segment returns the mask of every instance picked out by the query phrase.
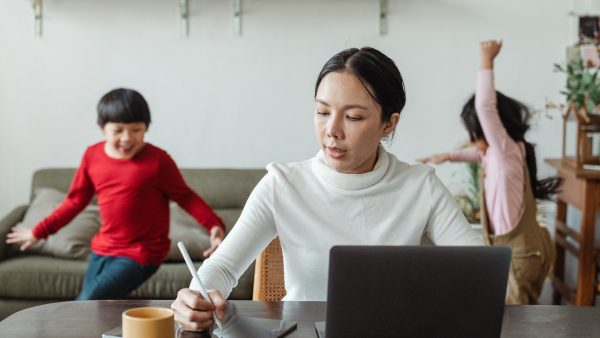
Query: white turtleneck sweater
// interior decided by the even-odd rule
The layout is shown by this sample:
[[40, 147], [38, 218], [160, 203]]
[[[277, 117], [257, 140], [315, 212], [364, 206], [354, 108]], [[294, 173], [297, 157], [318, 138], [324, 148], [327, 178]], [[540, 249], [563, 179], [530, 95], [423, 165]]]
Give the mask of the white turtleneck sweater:
[[[372, 172], [361, 174], [346, 174], [338, 172], [328, 166], [321, 152], [308, 161], [288, 164], [272, 163], [267, 166], [268, 172], [252, 192], [238, 221], [218, 249], [199, 269], [199, 275], [206, 289], [218, 289], [226, 298], [241, 275], [275, 236], [279, 236], [283, 252], [285, 283], [287, 294], [284, 300], [305, 301], [326, 301], [329, 251], [333, 245], [419, 245], [424, 234], [436, 245], [484, 245], [481, 235], [470, 227], [450, 193], [437, 177], [432, 168], [421, 165], [410, 165], [398, 160], [380, 145], [377, 162]], [[191, 288], [198, 290], [193, 282]]]

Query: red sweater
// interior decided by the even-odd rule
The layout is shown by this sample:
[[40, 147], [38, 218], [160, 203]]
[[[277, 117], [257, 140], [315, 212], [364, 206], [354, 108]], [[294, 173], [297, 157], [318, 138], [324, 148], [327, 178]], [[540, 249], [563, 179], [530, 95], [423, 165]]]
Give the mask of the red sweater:
[[84, 154], [79, 168], [76, 173], [66, 198], [54, 212], [39, 223], [33, 230], [34, 236], [39, 239], [46, 238], [68, 223], [82, 210], [87, 206], [93, 196], [97, 193], [99, 209], [102, 222], [99, 232], [92, 239], [91, 248], [94, 253], [107, 256], [125, 256], [143, 265], [160, 265], [166, 256], [170, 247], [169, 230], [169, 199], [173, 200], [189, 213], [209, 230], [216, 225], [224, 228], [223, 222], [199, 196], [187, 186], [174, 161], [164, 150], [147, 143], [142, 150], [131, 159], [127, 160], [110, 158], [104, 151], [104, 141], [89, 147]]

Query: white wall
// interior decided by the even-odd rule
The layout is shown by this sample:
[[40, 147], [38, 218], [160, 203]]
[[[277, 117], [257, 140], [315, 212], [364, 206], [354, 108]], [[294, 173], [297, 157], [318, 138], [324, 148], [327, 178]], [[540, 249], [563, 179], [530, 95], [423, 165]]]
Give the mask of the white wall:
[[[304, 160], [316, 152], [317, 146], [312, 129], [313, 87], [316, 76], [325, 61], [336, 52], [348, 47], [369, 45], [380, 49], [395, 60], [405, 79], [408, 99], [391, 151], [407, 162], [429, 153], [451, 149], [467, 137], [458, 119], [461, 105], [473, 90], [478, 61], [478, 41], [489, 38], [502, 38], [505, 46], [497, 63], [497, 85], [499, 89], [537, 108], [543, 107], [545, 97], [559, 101], [563, 77], [552, 72], [552, 63], [563, 61], [565, 46], [573, 40], [567, 4], [556, 0], [390, 0], [389, 33], [383, 37], [378, 34], [378, 0], [243, 0], [243, 35], [238, 37], [232, 33], [231, 0], [191, 0], [190, 38], [179, 38], [177, 0], [44, 0], [43, 37], [33, 37], [33, 16], [29, 0], [0, 2], [0, 216], [27, 200], [33, 170], [44, 167], [75, 167], [86, 146], [102, 138], [95, 124], [95, 105], [102, 94], [117, 86], [131, 87], [139, 90], [149, 101], [154, 120], [147, 138], [168, 151], [181, 167], [263, 167], [267, 162]], [[553, 170], [542, 164], [542, 158], [560, 155], [560, 120], [554, 111], [554, 119], [539, 118], [529, 138], [537, 144], [541, 174], [551, 174]], [[457, 186], [459, 165], [438, 166], [439, 175], [454, 190]]]

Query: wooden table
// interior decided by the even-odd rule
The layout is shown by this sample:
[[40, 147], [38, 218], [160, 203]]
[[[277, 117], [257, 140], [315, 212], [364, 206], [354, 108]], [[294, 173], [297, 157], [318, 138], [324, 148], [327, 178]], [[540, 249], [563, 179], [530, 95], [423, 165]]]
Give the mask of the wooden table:
[[[556, 259], [554, 266], [553, 285], [554, 289], [553, 298], [553, 304], [560, 304], [562, 298], [575, 305], [593, 305], [598, 287], [596, 277], [596, 251], [594, 244], [596, 221], [596, 213], [600, 208], [600, 171], [594, 170], [579, 170], [564, 163], [558, 159], [546, 159], [547, 163], [556, 168], [558, 176], [563, 179], [561, 190], [557, 197], [556, 227], [555, 236]], [[567, 251], [578, 259], [577, 278], [577, 284], [574, 289], [568, 286], [565, 281], [565, 255]], [[567, 205], [572, 205], [581, 211], [581, 220], [578, 232], [567, 224]]]
[[[99, 338], [103, 332], [121, 324], [121, 313], [128, 308], [143, 306], [151, 306], [170, 307], [171, 301], [122, 300], [124, 301], [79, 301], [54, 303], [25, 309], [10, 316], [0, 322], [0, 336], [15, 338], [23, 337], [72, 338]], [[540, 305], [534, 306], [514, 305], [505, 307], [502, 336], [511, 338], [532, 337], [554, 338], [563, 337], [598, 337], [600, 333], [600, 308], [589, 307]], [[298, 322], [298, 329], [288, 337], [306, 337], [315, 338], [314, 321], [325, 320], [326, 302], [274, 302], [270, 303], [249, 301], [234, 301], [242, 314], [263, 318], [280, 319], [288, 319]]]

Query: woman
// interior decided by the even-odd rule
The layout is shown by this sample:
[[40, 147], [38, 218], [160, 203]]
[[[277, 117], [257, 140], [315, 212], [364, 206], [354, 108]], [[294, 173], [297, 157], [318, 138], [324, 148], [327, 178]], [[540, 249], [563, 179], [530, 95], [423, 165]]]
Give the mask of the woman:
[[342, 244], [367, 245], [419, 245], [424, 234], [437, 245], [483, 245], [482, 239], [478, 233], [471, 229], [453, 198], [431, 169], [420, 165], [409, 165], [397, 159], [380, 145], [380, 141], [392, 137], [406, 100], [403, 81], [400, 73], [392, 60], [374, 48], [353, 49], [343, 50], [328, 60], [318, 77], [315, 89], [315, 102], [314, 127], [321, 148], [315, 157], [307, 161], [288, 164], [271, 163], [267, 167], [268, 173], [254, 189], [236, 225], [212, 257], [206, 261], [199, 270], [203, 285], [207, 288], [214, 305], [203, 299], [194, 290], [182, 289], [171, 307], [175, 312], [175, 319], [186, 330], [201, 330], [213, 325], [212, 310], [221, 320], [226, 307], [226, 298], [243, 272], [275, 236], [279, 236], [284, 258], [286, 295], [285, 300], [325, 300], [329, 251], [332, 246]]

